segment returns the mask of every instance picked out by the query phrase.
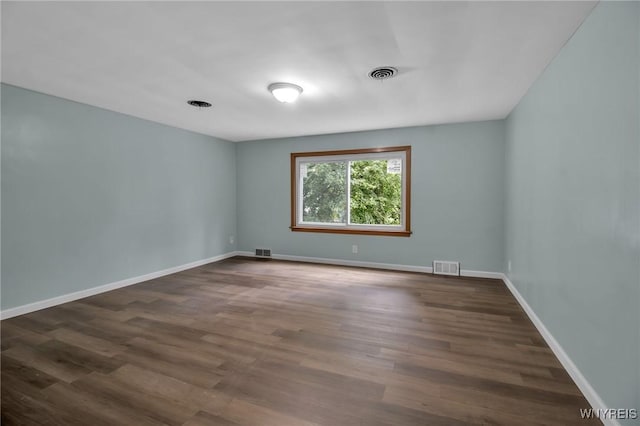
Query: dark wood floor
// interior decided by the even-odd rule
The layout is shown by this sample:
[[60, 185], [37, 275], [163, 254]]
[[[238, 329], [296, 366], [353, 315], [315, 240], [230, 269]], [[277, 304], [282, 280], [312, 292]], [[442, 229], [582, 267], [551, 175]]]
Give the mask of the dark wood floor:
[[504, 285], [498, 280], [436, 277], [432, 275], [240, 258], [234, 258], [1, 322], [2, 424], [93, 425], [353, 425], [446, 425], [469, 424], [537, 425], [601, 424], [579, 419], [579, 410], [588, 404]]

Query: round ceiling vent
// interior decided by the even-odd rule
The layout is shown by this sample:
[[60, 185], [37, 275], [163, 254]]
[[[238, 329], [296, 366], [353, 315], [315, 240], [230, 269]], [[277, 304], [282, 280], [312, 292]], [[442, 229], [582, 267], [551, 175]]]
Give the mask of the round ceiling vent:
[[369, 72], [369, 77], [376, 80], [383, 80], [391, 78], [397, 75], [398, 71], [395, 67], [378, 67]]
[[199, 100], [189, 100], [187, 103], [192, 106], [200, 108], [208, 108], [212, 106], [212, 104], [208, 102]]

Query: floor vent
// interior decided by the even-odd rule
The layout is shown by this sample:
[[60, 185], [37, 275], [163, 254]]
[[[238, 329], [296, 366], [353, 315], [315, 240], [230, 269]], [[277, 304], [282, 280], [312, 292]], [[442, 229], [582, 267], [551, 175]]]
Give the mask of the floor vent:
[[255, 255], [256, 257], [265, 258], [270, 258], [271, 256], [271, 249], [260, 248], [256, 248], [255, 251]]
[[444, 275], [460, 276], [460, 262], [442, 261], [433, 261], [433, 274]]

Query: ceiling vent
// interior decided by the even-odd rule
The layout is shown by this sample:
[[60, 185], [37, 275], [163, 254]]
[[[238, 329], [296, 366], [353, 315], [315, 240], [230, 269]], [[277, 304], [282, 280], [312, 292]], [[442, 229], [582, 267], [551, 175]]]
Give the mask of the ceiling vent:
[[192, 106], [200, 108], [208, 108], [212, 106], [212, 104], [208, 102], [200, 100], [189, 100], [187, 103]]
[[378, 67], [369, 72], [369, 77], [376, 80], [383, 80], [391, 78], [397, 75], [398, 71], [395, 67]]

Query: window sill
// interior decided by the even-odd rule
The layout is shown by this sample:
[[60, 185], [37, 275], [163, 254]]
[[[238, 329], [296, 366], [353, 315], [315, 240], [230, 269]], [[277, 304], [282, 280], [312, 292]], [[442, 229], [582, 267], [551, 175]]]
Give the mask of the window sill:
[[371, 235], [380, 236], [405, 237], [410, 237], [412, 233], [411, 231], [389, 231], [365, 229], [343, 229], [345, 228], [336, 229], [320, 227], [303, 227], [296, 226], [290, 227], [291, 231], [296, 232], [326, 233], [341, 234]]

